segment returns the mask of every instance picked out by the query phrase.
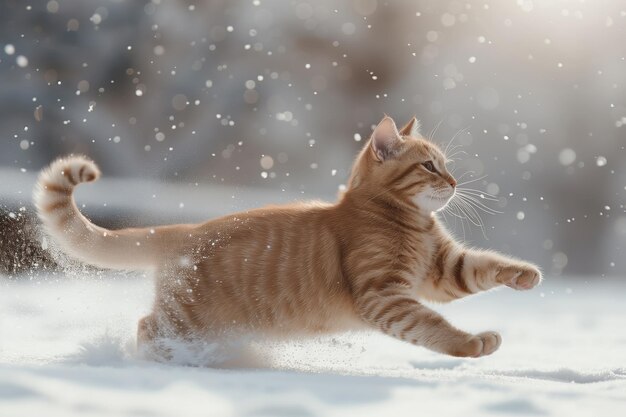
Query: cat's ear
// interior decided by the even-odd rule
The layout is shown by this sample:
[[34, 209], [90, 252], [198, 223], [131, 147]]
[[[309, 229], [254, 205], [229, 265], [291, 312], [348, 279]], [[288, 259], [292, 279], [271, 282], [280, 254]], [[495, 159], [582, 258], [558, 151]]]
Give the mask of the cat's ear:
[[421, 136], [420, 132], [421, 124], [419, 120], [417, 120], [415, 116], [398, 132], [403, 136], [406, 136], [417, 137]]
[[373, 153], [378, 160], [383, 161], [391, 158], [395, 155], [401, 144], [402, 140], [395, 123], [389, 116], [385, 116], [373, 131], [371, 138], [371, 145]]

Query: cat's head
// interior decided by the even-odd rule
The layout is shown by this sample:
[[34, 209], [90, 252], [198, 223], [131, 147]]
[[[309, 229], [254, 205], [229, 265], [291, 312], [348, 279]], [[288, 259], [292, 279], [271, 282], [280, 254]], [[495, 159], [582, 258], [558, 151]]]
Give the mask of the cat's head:
[[380, 194], [388, 194], [411, 202], [422, 210], [428, 212], [438, 211], [445, 207], [455, 193], [456, 181], [446, 168], [447, 158], [436, 144], [424, 138], [419, 132], [419, 122], [414, 118], [399, 131], [391, 117], [385, 117], [374, 130], [369, 140], [356, 161], [349, 184], [349, 189], [360, 189], [373, 196]]

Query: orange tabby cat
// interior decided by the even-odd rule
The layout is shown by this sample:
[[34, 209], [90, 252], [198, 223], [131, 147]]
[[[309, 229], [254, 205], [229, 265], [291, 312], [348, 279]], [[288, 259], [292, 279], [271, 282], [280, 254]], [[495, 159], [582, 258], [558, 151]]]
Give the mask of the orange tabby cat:
[[399, 132], [392, 118], [384, 117], [355, 162], [346, 192], [336, 204], [314, 202], [268, 207], [229, 215], [202, 223], [145, 228], [108, 230], [93, 224], [79, 212], [72, 196], [75, 185], [96, 180], [101, 173], [93, 162], [79, 155], [58, 159], [40, 174], [34, 200], [46, 231], [65, 252], [82, 261], [104, 268], [133, 269], [154, 269], [156, 278], [156, 295], [153, 312], [139, 322], [137, 343], [149, 345], [161, 338], [176, 336], [185, 339], [214, 338], [235, 333], [257, 332], [270, 336], [291, 336], [367, 328], [375, 329], [404, 341], [453, 356], [478, 357], [493, 353], [502, 343], [499, 334], [491, 331], [473, 335], [454, 327], [439, 314], [422, 304], [419, 299], [447, 302], [501, 285], [527, 290], [540, 283], [541, 273], [534, 265], [489, 251], [469, 249], [452, 239], [435, 215], [455, 196], [456, 181], [446, 169], [446, 157], [436, 145], [420, 136], [415, 117]]

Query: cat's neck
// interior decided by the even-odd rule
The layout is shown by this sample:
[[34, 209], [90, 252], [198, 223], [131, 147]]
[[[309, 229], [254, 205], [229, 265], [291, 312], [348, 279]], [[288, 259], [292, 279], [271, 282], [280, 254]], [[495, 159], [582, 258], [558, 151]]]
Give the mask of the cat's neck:
[[430, 230], [436, 221], [436, 215], [431, 211], [425, 210], [417, 205], [411, 200], [402, 198], [391, 192], [376, 193], [370, 194], [366, 192], [353, 190], [353, 191], [348, 190], [344, 195], [339, 204], [345, 206], [350, 210], [366, 211], [373, 216], [380, 215], [384, 217], [394, 217], [412, 226], [412, 228], [424, 231]]

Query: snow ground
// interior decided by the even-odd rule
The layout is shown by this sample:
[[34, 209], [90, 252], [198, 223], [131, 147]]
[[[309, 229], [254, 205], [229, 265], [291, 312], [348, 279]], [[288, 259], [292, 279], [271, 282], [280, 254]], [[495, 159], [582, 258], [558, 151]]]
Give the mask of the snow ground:
[[455, 324], [470, 331], [500, 330], [504, 344], [494, 355], [479, 359], [458, 359], [439, 355], [374, 334], [352, 334], [311, 341], [299, 341], [274, 347], [273, 366], [265, 369], [217, 369], [203, 366], [212, 354], [209, 348], [200, 355], [181, 350], [184, 362], [201, 366], [150, 363], [137, 358], [133, 350], [136, 321], [149, 310], [152, 292], [151, 280], [142, 276], [114, 273], [96, 276], [92, 273], [73, 272], [70, 276], [11, 281], [0, 278], [0, 416], [258, 416], [401, 416], [408, 415], [467, 416], [530, 415], [557, 416], [626, 416], [626, 334], [624, 328], [626, 283], [596, 279], [593, 284], [577, 280], [553, 279], [533, 291], [523, 293], [504, 289], [443, 306], [436, 306]]

